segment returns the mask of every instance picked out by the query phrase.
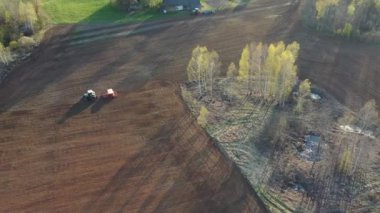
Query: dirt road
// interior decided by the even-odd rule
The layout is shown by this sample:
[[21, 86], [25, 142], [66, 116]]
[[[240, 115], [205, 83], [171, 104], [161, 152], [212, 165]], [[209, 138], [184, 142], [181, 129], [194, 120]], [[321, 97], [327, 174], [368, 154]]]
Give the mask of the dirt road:
[[[212, 142], [194, 122], [180, 99], [178, 83], [185, 80], [185, 71], [192, 49], [197, 45], [205, 45], [219, 52], [225, 66], [232, 61], [237, 62], [242, 49], [247, 42], [256, 41], [298, 40], [302, 47], [300, 65], [301, 76], [310, 78], [316, 83], [326, 88], [343, 101], [360, 100], [366, 96], [379, 99], [379, 87], [374, 86], [379, 76], [377, 62], [380, 50], [370, 45], [352, 44], [314, 35], [298, 25], [300, 2], [294, 1], [259, 0], [243, 8], [206, 18], [187, 18], [182, 20], [153, 22], [133, 25], [65, 26], [56, 27], [49, 32], [45, 42], [34, 53], [31, 59], [18, 67], [0, 87], [0, 212], [18, 212], [22, 211], [41, 212], [59, 211], [64, 212], [111, 212], [119, 210], [126, 212], [256, 212], [265, 211], [246, 181], [231, 162], [223, 157]], [[88, 88], [100, 92], [110, 87], [120, 91], [119, 97], [112, 101], [98, 101], [90, 105], [79, 102], [81, 94]], [[359, 75], [362, 82], [357, 81]]]

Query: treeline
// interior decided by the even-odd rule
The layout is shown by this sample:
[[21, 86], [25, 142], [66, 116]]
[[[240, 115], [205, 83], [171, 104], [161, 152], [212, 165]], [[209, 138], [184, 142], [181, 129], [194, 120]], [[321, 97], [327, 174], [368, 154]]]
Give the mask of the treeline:
[[12, 60], [12, 56], [10, 52], [19, 48], [28, 48], [32, 46], [36, 43], [34, 35], [38, 33], [42, 29], [46, 26], [48, 20], [42, 9], [42, 4], [41, 0], [0, 0], [0, 59], [3, 63], [7, 64]]
[[139, 4], [145, 7], [154, 8], [160, 7], [163, 2], [163, 0], [110, 0], [111, 4], [112, 4], [118, 7], [119, 8], [124, 9], [128, 9], [133, 5], [137, 5]]
[[43, 28], [47, 23], [47, 18], [42, 9], [42, 4], [41, 0], [0, 0], [0, 41], [6, 46], [12, 41], [16, 41], [22, 36], [30, 36], [34, 34]]
[[316, 26], [320, 30], [326, 30], [346, 37], [359, 36], [364, 36], [370, 39], [378, 39], [380, 36], [380, 0], [308, 0], [307, 3], [306, 12], [305, 16], [309, 23], [311, 23]]
[[281, 104], [283, 104], [292, 90], [297, 81], [297, 67], [295, 64], [298, 54], [300, 46], [296, 41], [286, 46], [283, 41], [278, 43], [267, 45], [261, 43], [257, 44], [252, 43], [244, 48], [239, 64], [239, 69], [238, 80], [245, 82], [247, 86], [247, 90], [250, 95], [254, 93], [258, 96], [268, 100], [275, 101]]
[[[240, 85], [242, 90], [249, 96], [254, 95], [267, 101], [270, 101], [278, 104], [283, 105], [293, 90], [298, 81], [296, 61], [300, 47], [298, 43], [294, 42], [288, 45], [283, 42], [279, 42], [270, 45], [259, 43], [252, 43], [246, 46], [242, 52], [238, 68], [233, 62], [229, 65], [226, 76], [229, 81], [234, 81]], [[192, 51], [192, 56], [187, 69], [188, 80], [197, 83], [199, 96], [202, 97], [206, 96], [213, 97], [213, 91], [215, 83], [220, 77], [220, 68], [221, 63], [217, 52], [208, 50], [206, 47], [198, 46]], [[299, 85], [306, 87], [310, 88], [310, 82], [307, 80]]]

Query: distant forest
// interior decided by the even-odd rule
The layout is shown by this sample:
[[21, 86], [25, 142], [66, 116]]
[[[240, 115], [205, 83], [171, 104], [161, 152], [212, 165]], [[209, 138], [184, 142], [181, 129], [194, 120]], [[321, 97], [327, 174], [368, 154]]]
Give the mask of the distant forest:
[[4, 64], [8, 64], [14, 60], [15, 58], [12, 52], [18, 51], [18, 50], [22, 52], [33, 47], [43, 38], [43, 30], [47, 24], [48, 19], [42, 9], [42, 4], [41, 0], [0, 0], [0, 61]]
[[359, 37], [371, 40], [380, 40], [380, 0], [306, 0], [306, 6], [305, 19], [306, 23], [313, 26], [322, 31], [329, 31], [348, 38], [353, 37]]

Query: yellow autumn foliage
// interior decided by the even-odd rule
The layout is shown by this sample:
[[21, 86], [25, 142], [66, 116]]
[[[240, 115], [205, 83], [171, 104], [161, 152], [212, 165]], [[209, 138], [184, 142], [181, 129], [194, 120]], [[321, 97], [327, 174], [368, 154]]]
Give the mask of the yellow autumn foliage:
[[338, 5], [340, 2], [340, 0], [317, 0], [316, 3], [317, 18], [319, 19], [324, 16], [325, 13], [328, 8], [329, 7]]
[[201, 106], [199, 115], [197, 119], [197, 122], [200, 126], [205, 127], [207, 124], [207, 118], [209, 114], [209, 112], [205, 106]]
[[238, 79], [241, 80], [245, 80], [249, 78], [249, 72], [250, 66], [249, 62], [250, 54], [249, 47], [250, 46], [246, 45], [242, 52], [240, 61], [239, 62], [239, 74]]

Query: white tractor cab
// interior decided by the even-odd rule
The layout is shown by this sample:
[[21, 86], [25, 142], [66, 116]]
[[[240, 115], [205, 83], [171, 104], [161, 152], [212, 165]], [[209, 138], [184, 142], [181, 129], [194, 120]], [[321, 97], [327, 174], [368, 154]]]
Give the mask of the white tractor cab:
[[97, 98], [95, 91], [94, 91], [90, 89], [91, 90], [88, 90], [84, 93], [83, 98], [84, 100], [89, 101], [95, 101]]
[[116, 91], [114, 91], [114, 90], [110, 88], [111, 89], [107, 89], [106, 91], [102, 96], [102, 98], [111, 99], [115, 98], [117, 95]]
[[200, 9], [198, 8], [194, 8], [191, 13], [193, 15], [199, 15], [200, 13]]

